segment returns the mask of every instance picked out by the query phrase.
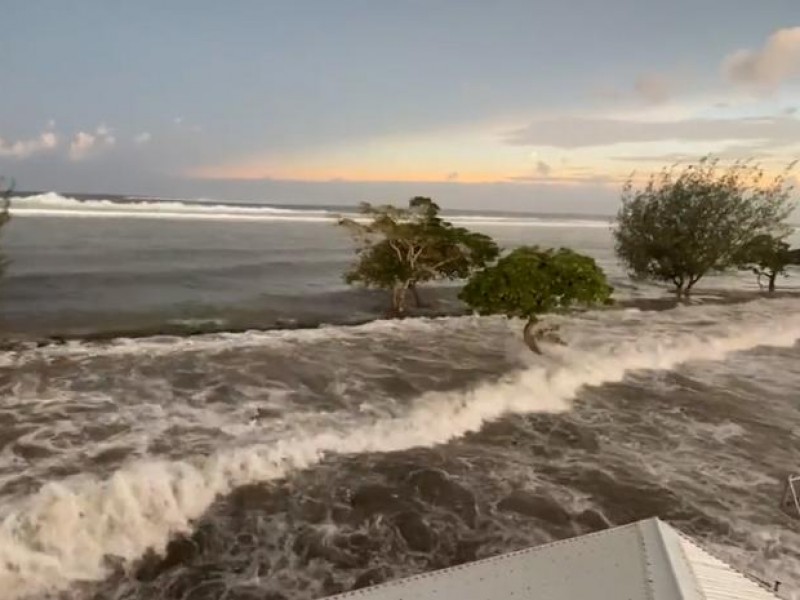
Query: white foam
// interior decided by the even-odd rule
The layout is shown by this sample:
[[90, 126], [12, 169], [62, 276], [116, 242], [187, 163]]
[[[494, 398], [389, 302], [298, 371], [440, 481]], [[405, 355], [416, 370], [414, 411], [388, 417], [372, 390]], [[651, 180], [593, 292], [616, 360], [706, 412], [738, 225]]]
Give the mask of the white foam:
[[484, 424], [507, 413], [566, 411], [577, 391], [584, 386], [620, 381], [628, 371], [639, 369], [669, 369], [688, 360], [722, 360], [727, 354], [760, 346], [790, 347], [800, 338], [800, 318], [796, 301], [759, 302], [740, 309], [715, 308], [718, 317], [732, 314], [737, 318], [709, 329], [679, 329], [666, 336], [660, 324], [649, 336], [646, 328], [637, 340], [610, 342], [601, 347], [554, 349], [553, 356], [501, 381], [460, 392], [432, 392], [419, 397], [401, 417], [364, 419], [363, 414], [337, 426], [327, 425], [316, 430], [289, 428], [284, 438], [274, 443], [224, 449], [211, 456], [190, 461], [143, 461], [124, 467], [107, 480], [81, 478], [46, 485], [35, 495], [5, 509], [0, 532], [0, 585], [13, 599], [60, 590], [79, 580], [98, 580], [107, 575], [105, 561], [109, 555], [130, 563], [151, 547], [161, 552], [172, 533], [187, 531], [217, 497], [243, 484], [268, 481], [314, 464], [328, 453], [385, 452], [438, 444], [480, 429]]
[[[12, 197], [10, 211], [13, 216], [23, 217], [107, 218], [163, 219], [233, 221], [301, 222], [332, 223], [340, 214], [324, 209], [287, 209], [255, 204], [247, 206], [216, 203], [212, 200], [200, 200], [189, 202], [148, 198], [138, 198], [123, 202], [99, 199], [83, 200], [63, 196], [53, 192], [25, 197]], [[451, 222], [463, 225], [545, 227], [572, 227], [609, 228], [608, 220], [575, 219], [554, 219], [518, 216], [462, 215], [445, 215]], [[358, 214], [351, 212], [343, 215], [360, 220]]]
[[80, 200], [50, 192], [49, 193], [25, 197], [12, 197], [10, 207], [10, 211], [13, 216], [50, 216], [78, 218], [114, 217], [119, 218], [170, 219], [279, 221], [301, 221], [324, 222], [332, 221], [336, 216], [325, 210], [286, 209], [267, 206], [242, 206], [219, 204], [208, 202], [186, 202], [166, 200], [150, 200], [119, 202], [100, 199]]
[[445, 215], [445, 218], [456, 224], [470, 226], [474, 225], [532, 227], [559, 228], [598, 228], [609, 229], [611, 225], [610, 219], [562, 218], [540, 218], [521, 215], [504, 217], [480, 215]]

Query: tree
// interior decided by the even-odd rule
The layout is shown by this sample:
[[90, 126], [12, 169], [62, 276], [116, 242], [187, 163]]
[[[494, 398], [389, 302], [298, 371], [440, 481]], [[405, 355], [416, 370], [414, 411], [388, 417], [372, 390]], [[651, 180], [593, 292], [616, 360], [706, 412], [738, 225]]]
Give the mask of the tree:
[[410, 200], [407, 209], [388, 206], [361, 205], [362, 219], [341, 218], [338, 224], [349, 230], [356, 243], [357, 261], [344, 275], [347, 284], [357, 284], [391, 291], [391, 312], [395, 317], [406, 313], [407, 296], [410, 291], [419, 307], [418, 284], [434, 280], [465, 278], [497, 257], [499, 250], [494, 241], [488, 236], [455, 226], [439, 217], [440, 207], [429, 198], [415, 197]]
[[743, 247], [759, 235], [768, 235], [779, 240], [789, 232], [784, 222], [794, 207], [790, 199], [792, 188], [787, 181], [786, 172], [767, 180], [762, 167], [741, 161], [723, 169], [715, 159], [706, 158], [681, 170], [667, 169], [650, 177], [643, 189], [635, 189], [631, 179], [623, 188], [622, 203], [614, 231], [616, 253], [634, 277], [672, 283], [679, 297], [690, 292], [694, 285], [709, 271], [729, 269], [736, 266]]
[[800, 252], [790, 250], [790, 245], [780, 239], [775, 238], [769, 235], [759, 235], [752, 240], [742, 248], [738, 257], [738, 264], [740, 268], [750, 270], [756, 275], [759, 287], [763, 289], [762, 278], [766, 277], [768, 282], [768, 290], [771, 294], [776, 288], [776, 280], [779, 275], [787, 276], [786, 268], [793, 264], [800, 264]]
[[535, 353], [542, 353], [538, 343], [541, 340], [559, 341], [554, 327], [536, 327], [542, 314], [565, 309], [575, 306], [588, 306], [608, 302], [612, 291], [601, 268], [589, 257], [565, 248], [555, 250], [532, 247], [519, 247], [499, 260], [496, 264], [474, 274], [460, 294], [461, 299], [480, 314], [502, 314], [508, 317], [519, 317], [527, 320], [523, 332], [524, 341]]
[[[14, 179], [7, 180], [3, 177], [0, 177], [0, 229], [10, 221], [10, 214], [9, 210], [10, 206], [10, 199], [14, 189]], [[4, 273], [6, 267], [9, 261], [0, 255], [0, 276]]]

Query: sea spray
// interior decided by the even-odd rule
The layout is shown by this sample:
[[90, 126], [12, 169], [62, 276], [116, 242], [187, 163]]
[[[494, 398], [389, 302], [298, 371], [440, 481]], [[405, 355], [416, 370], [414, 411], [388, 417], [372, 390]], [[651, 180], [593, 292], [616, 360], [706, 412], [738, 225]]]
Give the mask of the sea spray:
[[[0, 529], [0, 584], [14, 599], [64, 589], [76, 581], [98, 580], [107, 575], [110, 560], [132, 563], [149, 548], [162, 552], [171, 534], [188, 531], [216, 498], [241, 485], [272, 480], [312, 465], [331, 453], [385, 452], [438, 444], [473, 431], [507, 413], [566, 411], [580, 387], [620, 381], [630, 370], [669, 369], [686, 361], [723, 359], [727, 354], [760, 346], [789, 347], [800, 337], [800, 316], [789, 302], [760, 303], [734, 311], [733, 321], [712, 325], [713, 333], [688, 332], [648, 334], [646, 325], [637, 341], [618, 340], [588, 348], [579, 346], [554, 350], [545, 365], [536, 363], [499, 381], [458, 392], [430, 392], [416, 398], [401, 416], [377, 418], [354, 426], [311, 430], [289, 429], [279, 442], [226, 448], [210, 456], [183, 461], [140, 461], [127, 465], [105, 480], [86, 477], [46, 484], [37, 494], [7, 509]], [[707, 316], [728, 316], [719, 308], [705, 311]], [[599, 322], [609, 317], [599, 312]], [[382, 327], [404, 327], [400, 323]]]

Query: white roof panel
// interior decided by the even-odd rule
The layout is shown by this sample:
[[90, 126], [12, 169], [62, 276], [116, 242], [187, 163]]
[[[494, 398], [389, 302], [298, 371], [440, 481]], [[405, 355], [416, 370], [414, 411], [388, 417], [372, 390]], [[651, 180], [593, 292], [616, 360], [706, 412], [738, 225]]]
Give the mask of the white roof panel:
[[775, 600], [775, 595], [701, 549], [668, 525], [655, 518], [644, 521], [425, 574], [335, 596], [339, 600], [504, 600], [578, 600], [582, 599], [645, 600]]

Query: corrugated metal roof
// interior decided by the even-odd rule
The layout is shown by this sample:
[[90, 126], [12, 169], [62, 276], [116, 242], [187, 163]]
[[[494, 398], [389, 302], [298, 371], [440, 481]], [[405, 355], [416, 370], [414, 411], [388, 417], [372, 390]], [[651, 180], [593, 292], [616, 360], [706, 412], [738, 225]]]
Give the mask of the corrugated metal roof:
[[591, 600], [775, 600], [776, 595], [711, 555], [667, 524], [656, 518], [640, 522], [425, 574], [335, 596], [339, 600], [358, 598], [362, 600]]
[[691, 565], [694, 576], [707, 599], [711, 600], [734, 599], [775, 600], [778, 596], [734, 569], [724, 562], [705, 551], [688, 538], [681, 536], [673, 528], [672, 532], [681, 537], [680, 542], [686, 559]]

